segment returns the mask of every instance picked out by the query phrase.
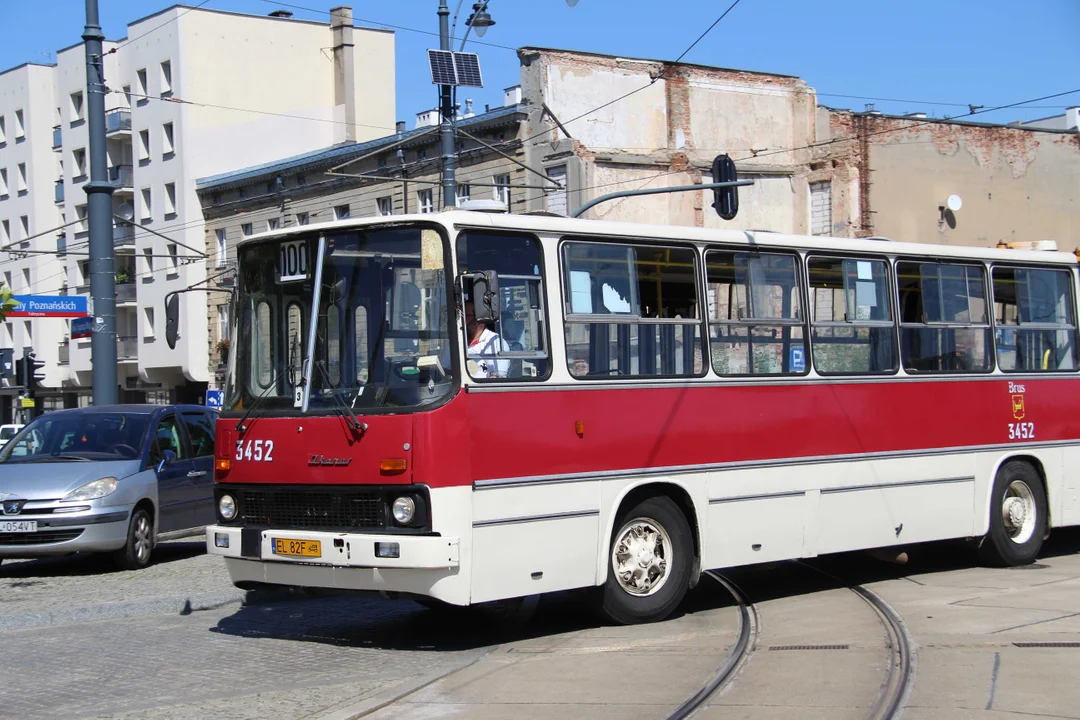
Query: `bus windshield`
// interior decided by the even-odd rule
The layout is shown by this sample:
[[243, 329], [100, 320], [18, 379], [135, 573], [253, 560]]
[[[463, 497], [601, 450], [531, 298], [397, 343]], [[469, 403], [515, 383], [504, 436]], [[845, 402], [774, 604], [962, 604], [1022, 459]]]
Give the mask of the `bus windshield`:
[[[426, 406], [444, 399], [452, 390], [455, 375], [450, 344], [450, 309], [445, 266], [445, 240], [437, 230], [418, 226], [398, 226], [390, 228], [338, 229], [272, 239], [240, 247], [236, 322], [238, 337], [226, 402], [227, 409], [246, 410], [257, 400], [263, 410], [325, 410], [345, 404], [359, 412]], [[316, 299], [315, 332], [311, 334], [312, 306]], [[316, 267], [321, 250], [323, 260], [321, 274]], [[316, 280], [321, 287], [317, 298], [314, 291]], [[305, 399], [305, 376], [310, 384]]]

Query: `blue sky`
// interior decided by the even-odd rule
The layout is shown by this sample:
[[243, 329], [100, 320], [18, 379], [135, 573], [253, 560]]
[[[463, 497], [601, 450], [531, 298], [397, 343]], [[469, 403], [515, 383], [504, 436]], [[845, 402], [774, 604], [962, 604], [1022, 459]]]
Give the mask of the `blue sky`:
[[[937, 117], [965, 114], [967, 104], [995, 107], [1080, 88], [1075, 49], [1080, 27], [1080, 0], [1043, 0], [1023, 4], [1010, 0], [743, 0], [685, 57], [686, 62], [797, 75], [818, 91], [821, 104], [862, 110], [869, 101], [879, 110], [892, 113], [925, 112]], [[727, 8], [731, 0], [581, 0], [571, 9], [564, 0], [491, 0], [489, 10], [496, 23], [482, 40], [505, 48], [469, 43], [468, 49], [479, 53], [486, 87], [459, 95], [473, 97], [477, 108], [502, 105], [502, 88], [517, 83], [518, 63], [512, 48], [533, 45], [657, 59], [675, 59]], [[351, 0], [357, 25], [396, 25], [397, 117], [413, 125], [416, 112], [436, 105], [436, 91], [427, 72], [425, 49], [438, 46], [437, 33], [437, 0]], [[79, 42], [85, 20], [83, 0], [0, 0], [0, 70], [26, 62], [53, 62], [57, 49]], [[102, 24], [110, 40], [126, 36], [126, 23], [167, 7], [167, 3], [142, 0], [99, 0]], [[1080, 93], [978, 116], [980, 120], [1001, 123], [1060, 114], [1068, 105], [1080, 105]], [[205, 8], [262, 14], [281, 8], [281, 4], [260, 0], [209, 0]], [[322, 0], [290, 0], [297, 18], [327, 21], [330, 4]], [[459, 38], [473, 0], [465, 0], [458, 21]], [[458, 0], [449, 0], [452, 13]]]

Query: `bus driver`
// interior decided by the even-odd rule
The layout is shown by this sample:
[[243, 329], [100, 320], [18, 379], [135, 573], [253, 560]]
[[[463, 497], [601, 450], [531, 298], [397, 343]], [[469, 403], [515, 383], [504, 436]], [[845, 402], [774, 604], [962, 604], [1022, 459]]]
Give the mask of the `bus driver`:
[[477, 379], [490, 378], [506, 378], [510, 361], [493, 359], [501, 352], [509, 350], [508, 346], [492, 328], [493, 323], [481, 323], [476, 321], [473, 303], [465, 301], [466, 334], [468, 340], [467, 355], [467, 366], [470, 376]]

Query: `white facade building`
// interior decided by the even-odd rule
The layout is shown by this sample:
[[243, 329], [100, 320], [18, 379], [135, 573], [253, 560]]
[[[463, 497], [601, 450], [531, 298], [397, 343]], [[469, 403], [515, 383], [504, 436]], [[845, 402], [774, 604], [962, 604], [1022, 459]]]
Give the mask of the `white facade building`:
[[[128, 39], [105, 42], [107, 152], [114, 210], [133, 213], [133, 223], [114, 226], [117, 280], [118, 377], [121, 401], [201, 401], [209, 379], [205, 292], [180, 294], [182, 323], [175, 350], [165, 343], [164, 296], [207, 280], [204, 223], [193, 180], [338, 143], [366, 141], [394, 131], [394, 33], [353, 27], [350, 7], [332, 8], [330, 23], [301, 21], [281, 16], [254, 16], [178, 5], [128, 24]], [[0, 110], [7, 142], [0, 142], [0, 166], [10, 188], [0, 205], [0, 229], [11, 227], [1, 246], [85, 217], [87, 200], [83, 186], [90, 176], [84, 46], [80, 44], [59, 51], [55, 66], [25, 65], [0, 74]], [[70, 340], [68, 321], [46, 318], [24, 322], [13, 318], [0, 333], [0, 347], [33, 347], [46, 366], [46, 406], [86, 404], [92, 386], [91, 340]], [[30, 249], [43, 252], [26, 256], [0, 253], [0, 260], [16, 294], [89, 294], [86, 220], [31, 240]], [[22, 164], [27, 167], [27, 192], [17, 191]], [[23, 135], [15, 141], [16, 111], [21, 112]], [[19, 218], [29, 217], [29, 230], [25, 235]]]

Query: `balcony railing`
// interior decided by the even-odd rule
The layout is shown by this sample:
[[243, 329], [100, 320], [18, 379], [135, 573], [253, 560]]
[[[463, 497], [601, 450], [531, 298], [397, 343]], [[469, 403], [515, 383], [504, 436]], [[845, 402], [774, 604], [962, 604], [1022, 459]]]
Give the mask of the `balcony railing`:
[[114, 225], [113, 230], [113, 241], [114, 247], [123, 247], [134, 246], [135, 241], [134, 234], [134, 227], [127, 223], [120, 225]]
[[106, 113], [106, 134], [125, 131], [131, 132], [131, 110], [124, 108], [117, 108]]
[[69, 364], [69, 350], [70, 350], [68, 342], [64, 342], [59, 344], [59, 355], [58, 364], [63, 365]]
[[124, 360], [137, 359], [138, 338], [133, 336], [119, 336], [117, 339], [117, 360]]
[[122, 188], [133, 188], [133, 170], [131, 165], [114, 165], [109, 168], [109, 181]]
[[58, 125], [53, 128], [53, 133], [52, 150], [60, 150], [62, 146], [62, 135], [61, 126]]
[[118, 281], [115, 287], [115, 300], [116, 304], [135, 302], [137, 297], [136, 292], [136, 285], [130, 282], [122, 283]]
[[54, 199], [56, 203], [63, 203], [65, 199], [65, 188], [64, 184], [62, 180], [55, 182]]

